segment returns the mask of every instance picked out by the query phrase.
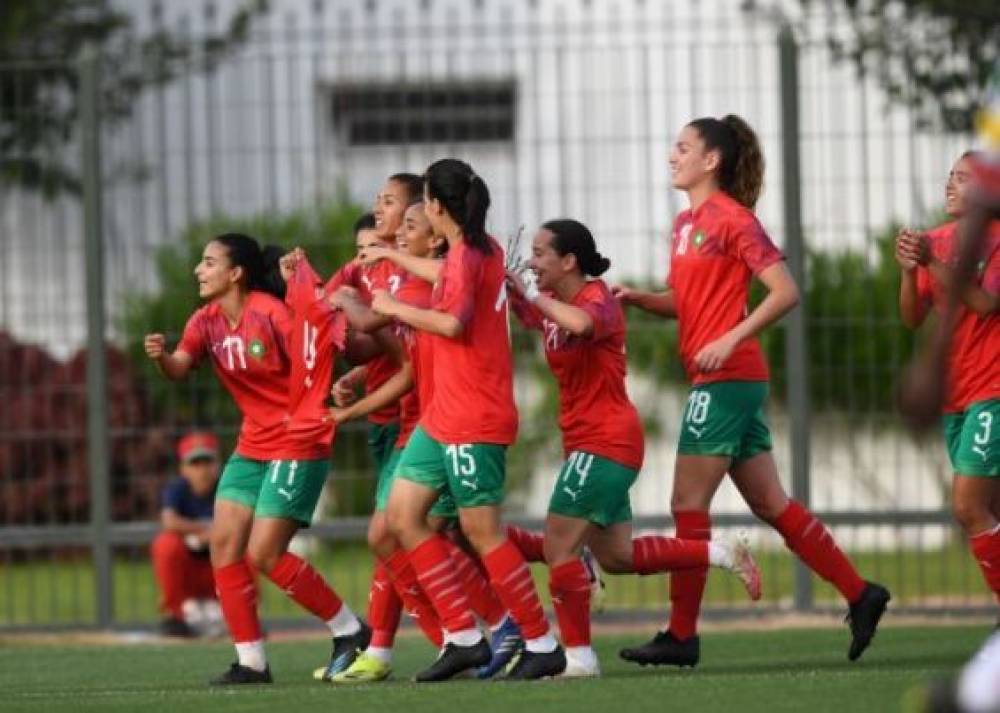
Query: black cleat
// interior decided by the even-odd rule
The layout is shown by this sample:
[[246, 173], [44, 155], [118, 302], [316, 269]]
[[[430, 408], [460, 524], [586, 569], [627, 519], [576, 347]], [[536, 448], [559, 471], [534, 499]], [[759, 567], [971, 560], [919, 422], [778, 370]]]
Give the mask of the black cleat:
[[228, 670], [216, 678], [210, 680], [209, 685], [216, 686], [242, 685], [245, 684], [272, 684], [273, 680], [268, 666], [264, 671], [259, 671], [233, 662]]
[[492, 657], [491, 650], [489, 644], [485, 639], [481, 640], [472, 646], [459, 646], [453, 643], [447, 643], [442, 652], [432, 665], [415, 676], [415, 682], [433, 682], [447, 680], [464, 671], [471, 669], [477, 669], [489, 663]]
[[869, 645], [875, 634], [877, 626], [886, 609], [887, 605], [891, 598], [890, 592], [884, 587], [876, 583], [867, 582], [866, 586], [857, 602], [851, 605], [846, 619], [851, 629], [852, 639], [847, 658], [852, 661], [857, 660]]
[[696, 635], [682, 641], [677, 639], [670, 631], [658, 632], [649, 642], [639, 646], [622, 649], [619, 654], [622, 659], [643, 665], [672, 665], [682, 667], [695, 667], [700, 660], [700, 638]]
[[561, 646], [557, 646], [553, 651], [541, 653], [523, 650], [517, 661], [504, 680], [533, 680], [556, 676], [562, 673], [566, 668], [567, 662], [564, 650]]
[[367, 648], [371, 640], [372, 630], [364, 621], [359, 619], [360, 629], [352, 634], [333, 638], [330, 660], [325, 669], [321, 669], [320, 680], [329, 681], [334, 676], [350, 668], [360, 652]]
[[160, 634], [167, 637], [186, 638], [194, 638], [198, 636], [197, 632], [188, 625], [184, 620], [171, 616], [163, 619], [159, 626]]

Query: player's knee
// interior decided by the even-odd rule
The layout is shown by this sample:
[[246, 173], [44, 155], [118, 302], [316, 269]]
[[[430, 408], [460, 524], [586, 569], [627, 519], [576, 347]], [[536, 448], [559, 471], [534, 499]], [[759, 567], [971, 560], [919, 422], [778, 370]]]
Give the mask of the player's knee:
[[980, 502], [975, 499], [967, 499], [959, 497], [952, 502], [952, 510], [955, 518], [967, 534], [973, 535], [989, 529], [995, 520], [988, 503]]
[[615, 551], [595, 553], [595, 555], [601, 568], [605, 571], [611, 574], [623, 574], [633, 572], [633, 566], [631, 551], [615, 550]]
[[265, 574], [270, 572], [277, 563], [281, 553], [276, 551], [272, 548], [265, 545], [256, 545], [252, 544], [247, 550], [246, 557], [251, 566], [256, 570]]

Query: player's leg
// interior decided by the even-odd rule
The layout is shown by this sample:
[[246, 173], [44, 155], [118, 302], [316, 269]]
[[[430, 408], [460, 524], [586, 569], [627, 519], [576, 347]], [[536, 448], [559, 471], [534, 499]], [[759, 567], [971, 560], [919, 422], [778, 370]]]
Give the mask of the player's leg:
[[591, 646], [591, 621], [590, 610], [591, 588], [588, 572], [580, 557], [583, 545], [594, 527], [587, 519], [562, 515], [550, 511], [546, 519], [545, 540], [545, 554], [549, 567], [549, 588], [553, 607], [559, 627], [567, 661], [563, 676], [572, 677], [599, 676], [600, 670], [597, 657]]
[[[150, 549], [153, 572], [160, 592], [159, 608], [164, 617], [160, 627], [162, 633], [168, 636], [191, 637], [197, 634], [185, 621], [183, 607], [184, 601], [197, 596], [192, 589], [193, 557], [184, 542], [184, 537], [180, 533], [171, 531], [162, 531], [154, 538]], [[209, 577], [211, 573], [209, 565]]]
[[327, 459], [274, 461], [263, 483], [256, 508], [255, 520], [248, 547], [248, 555], [254, 567], [263, 573], [293, 600], [326, 624], [332, 635], [332, 650], [329, 667], [336, 673], [349, 667], [359, 651], [367, 647], [371, 634], [370, 628], [355, 615], [330, 586], [319, 572], [303, 559], [288, 551], [289, 542], [300, 528], [309, 526], [329, 469]]

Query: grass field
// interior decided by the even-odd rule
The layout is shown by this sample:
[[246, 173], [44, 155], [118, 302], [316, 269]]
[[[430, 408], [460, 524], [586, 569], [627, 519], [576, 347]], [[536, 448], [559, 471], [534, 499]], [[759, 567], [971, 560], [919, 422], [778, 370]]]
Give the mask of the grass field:
[[207, 687], [204, 680], [224, 669], [232, 657], [230, 645], [205, 643], [92, 645], [41, 645], [14, 637], [0, 641], [0, 708], [5, 711], [186, 711], [277, 711], [334, 710], [347, 712], [388, 711], [504, 711], [533, 712], [620, 711], [624, 713], [655, 711], [758, 713], [842, 713], [899, 711], [904, 692], [933, 678], [954, 671], [989, 632], [983, 627], [885, 627], [860, 663], [846, 661], [847, 629], [711, 632], [703, 636], [702, 664], [695, 670], [640, 669], [617, 659], [618, 648], [645, 638], [644, 633], [600, 637], [596, 644], [604, 669], [603, 679], [520, 683], [464, 681], [418, 686], [408, 680], [434, 653], [424, 642], [408, 635], [398, 642], [395, 677], [387, 683], [344, 689], [311, 681], [308, 673], [325, 659], [328, 643], [322, 640], [271, 642], [268, 647], [276, 682], [274, 686], [219, 690]]
[[[89, 559], [79, 558], [0, 564], [0, 626], [90, 624], [94, 618], [93, 577]], [[988, 594], [977, 567], [963, 544], [932, 550], [852, 553], [859, 569], [868, 578], [882, 582], [892, 590], [894, 606], [925, 605], [946, 600], [957, 607], [972, 603], [989, 604]], [[115, 621], [120, 624], [151, 625], [157, 620], [156, 590], [145, 550], [136, 550], [131, 557], [120, 556], [114, 561]], [[363, 544], [339, 543], [325, 546], [310, 559], [353, 607], [364, 610], [370, 581], [372, 557]], [[668, 610], [669, 600], [663, 577], [606, 576], [608, 610]], [[762, 550], [757, 553], [763, 573], [764, 604], [787, 604], [792, 596], [793, 559], [784, 548]], [[709, 578], [706, 601], [707, 605], [747, 606], [742, 588], [734, 578], [714, 571]], [[262, 614], [267, 618], [309, 618], [304, 612], [267, 582], [262, 582]], [[840, 598], [830, 586], [815, 578], [817, 603], [841, 606]], [[533, 567], [542, 597], [547, 600], [546, 572], [540, 564]]]

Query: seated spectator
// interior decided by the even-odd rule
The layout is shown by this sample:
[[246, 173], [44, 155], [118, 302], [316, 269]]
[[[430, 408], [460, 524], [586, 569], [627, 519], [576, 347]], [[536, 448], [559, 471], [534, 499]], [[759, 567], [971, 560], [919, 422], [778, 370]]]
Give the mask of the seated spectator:
[[155, 538], [151, 547], [153, 570], [161, 592], [160, 609], [165, 616], [161, 624], [161, 633], [168, 636], [192, 637], [206, 632], [202, 630], [215, 619], [218, 608], [208, 546], [214, 499], [219, 473], [218, 441], [212, 433], [194, 431], [179, 440], [177, 447], [180, 475], [170, 480], [164, 488], [162, 496], [161, 522], [163, 530]]

